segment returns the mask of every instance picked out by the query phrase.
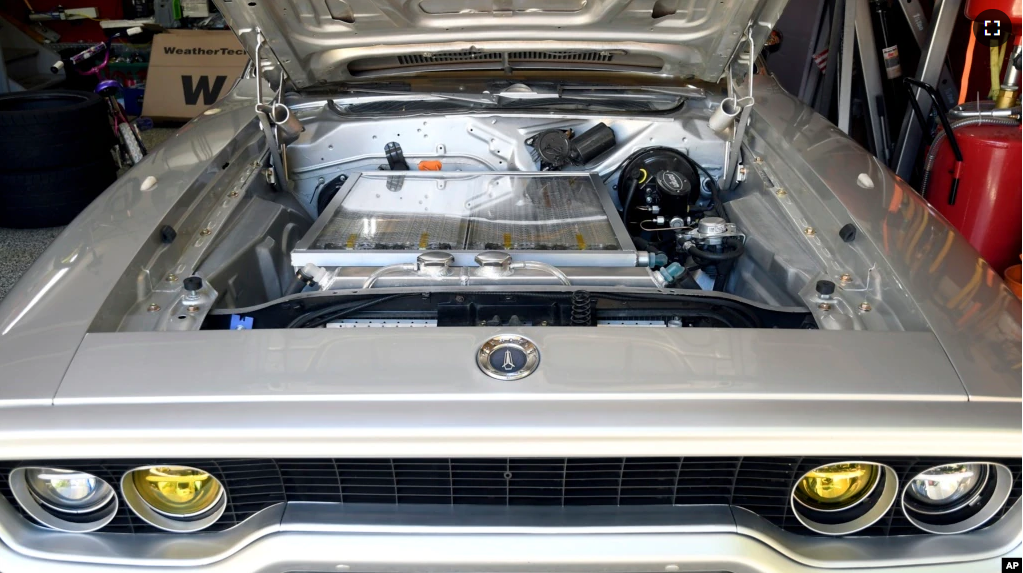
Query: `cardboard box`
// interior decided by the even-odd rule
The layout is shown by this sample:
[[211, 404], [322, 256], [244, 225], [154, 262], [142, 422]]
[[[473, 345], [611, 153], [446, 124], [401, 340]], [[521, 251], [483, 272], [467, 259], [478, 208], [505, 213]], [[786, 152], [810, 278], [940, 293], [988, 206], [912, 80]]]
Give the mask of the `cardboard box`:
[[142, 115], [156, 119], [189, 120], [210, 107], [228, 92], [235, 81], [243, 72], [248, 58], [234, 34], [228, 31], [201, 31], [180, 30], [155, 35], [149, 65]]

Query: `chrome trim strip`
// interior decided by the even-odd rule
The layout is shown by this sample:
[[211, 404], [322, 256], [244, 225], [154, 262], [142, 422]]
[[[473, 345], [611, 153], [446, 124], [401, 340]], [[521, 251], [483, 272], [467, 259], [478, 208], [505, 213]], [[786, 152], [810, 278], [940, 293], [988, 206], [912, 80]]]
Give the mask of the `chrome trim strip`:
[[[627, 540], [639, 548], [671, 539], [700, 548], [699, 540], [727, 542], [735, 556], [767, 545], [776, 560], [779, 553], [791, 561], [814, 567], [889, 567], [941, 563], [962, 563], [1001, 556], [1019, 546], [1021, 509], [1018, 501], [1002, 519], [985, 530], [953, 536], [920, 536], [885, 538], [828, 538], [800, 536], [783, 531], [745, 509], [722, 506], [626, 507], [618, 508], [554, 508], [458, 506], [385, 506], [308, 503], [280, 504], [262, 511], [240, 525], [226, 531], [176, 535], [69, 534], [44, 530], [23, 520], [6, 501], [0, 497], [0, 540], [19, 554], [56, 561], [142, 566], [197, 566], [214, 564], [240, 554], [237, 559], [247, 562], [251, 544], [252, 555], [267, 555], [260, 547], [313, 541], [329, 533], [332, 541], [355, 551], [367, 539], [382, 539], [403, 550], [374, 556], [374, 562], [404, 562], [404, 543], [411, 539], [426, 540], [449, 549], [471, 547], [481, 539], [502, 540], [516, 544], [526, 537], [544, 545], [564, 543], [559, 563], [596, 561], [574, 550], [582, 539]], [[647, 560], [654, 557], [638, 552], [633, 556]], [[281, 560], [294, 553], [285, 550]]]

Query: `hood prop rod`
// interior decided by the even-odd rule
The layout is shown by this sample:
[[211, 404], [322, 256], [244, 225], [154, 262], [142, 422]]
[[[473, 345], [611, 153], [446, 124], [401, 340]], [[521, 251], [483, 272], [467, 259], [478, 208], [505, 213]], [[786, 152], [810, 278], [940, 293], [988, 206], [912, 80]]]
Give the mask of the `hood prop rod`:
[[[728, 96], [714, 113], [709, 121], [711, 127], [717, 131], [723, 131], [732, 126], [732, 137], [725, 144], [725, 158], [719, 187], [726, 189], [730, 187], [728, 183], [735, 175], [741, 156], [741, 148], [746, 127], [755, 101], [753, 92], [754, 72], [756, 56], [756, 47], [753, 37], [753, 22], [746, 27], [744, 35], [748, 45], [748, 68], [746, 76], [748, 87], [748, 94], [745, 98], [737, 96], [733, 81], [733, 70], [741, 61], [741, 52], [737, 52], [733, 59], [733, 64], [727, 67]], [[734, 124], [737, 116], [738, 124]]]
[[[255, 110], [269, 149], [271, 167], [274, 177], [268, 179], [276, 191], [282, 191], [289, 188], [286, 166], [284, 162], [285, 147], [277, 140], [272, 114], [273, 108], [273, 102], [269, 105], [265, 104], [263, 98], [263, 76], [261, 52], [267, 41], [259, 29], [256, 29], [257, 40], [253, 58], [256, 74], [256, 103]], [[283, 68], [279, 93], [275, 98], [282, 95], [284, 85]]]

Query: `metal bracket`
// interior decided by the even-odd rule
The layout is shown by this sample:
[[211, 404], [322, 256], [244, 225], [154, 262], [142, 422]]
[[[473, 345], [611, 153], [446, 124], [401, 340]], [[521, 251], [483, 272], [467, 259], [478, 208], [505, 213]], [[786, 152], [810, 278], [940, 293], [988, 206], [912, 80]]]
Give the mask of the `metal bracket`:
[[[259, 122], [264, 134], [270, 154], [271, 167], [276, 174], [274, 181], [270, 182], [277, 191], [285, 190], [288, 186], [288, 179], [283, 157], [283, 147], [278, 143], [270, 112], [272, 108], [264, 103], [263, 93], [262, 48], [266, 45], [266, 41], [260, 30], [256, 29], [257, 39], [254, 55], [254, 64], [256, 76], [256, 102], [255, 109]], [[282, 74], [278, 96], [282, 95], [285, 81]]]
[[726, 147], [726, 161], [719, 187], [725, 187], [733, 176], [738, 165], [741, 154], [741, 147], [746, 128], [755, 100], [753, 92], [754, 76], [754, 66], [757, 57], [755, 43], [753, 39], [753, 23], [750, 23], [744, 34], [749, 46], [748, 65], [746, 80], [748, 87], [748, 95], [743, 98], [731, 95], [733, 91], [732, 85], [732, 67], [741, 62], [741, 57], [736, 57], [733, 66], [729, 66], [728, 79], [730, 97], [735, 97], [735, 102], [742, 108], [730, 142]]

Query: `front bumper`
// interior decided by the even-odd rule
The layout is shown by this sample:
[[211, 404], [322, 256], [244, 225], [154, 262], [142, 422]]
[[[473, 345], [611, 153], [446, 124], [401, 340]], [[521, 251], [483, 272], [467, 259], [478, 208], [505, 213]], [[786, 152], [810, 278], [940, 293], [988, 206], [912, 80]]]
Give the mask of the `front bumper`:
[[724, 506], [645, 508], [543, 508], [344, 506], [338, 504], [291, 503], [272, 507], [229, 531], [195, 535], [74, 535], [42, 530], [13, 515], [10, 507], [0, 508], [0, 571], [7, 573], [110, 573], [162, 569], [168, 571], [291, 573], [444, 571], [449, 572], [674, 572], [791, 573], [848, 570], [862, 571], [951, 573], [1000, 571], [1002, 556], [1021, 556], [1019, 502], [1000, 521], [983, 530], [955, 536], [920, 536], [881, 538], [820, 538], [788, 534], [745, 510]]

